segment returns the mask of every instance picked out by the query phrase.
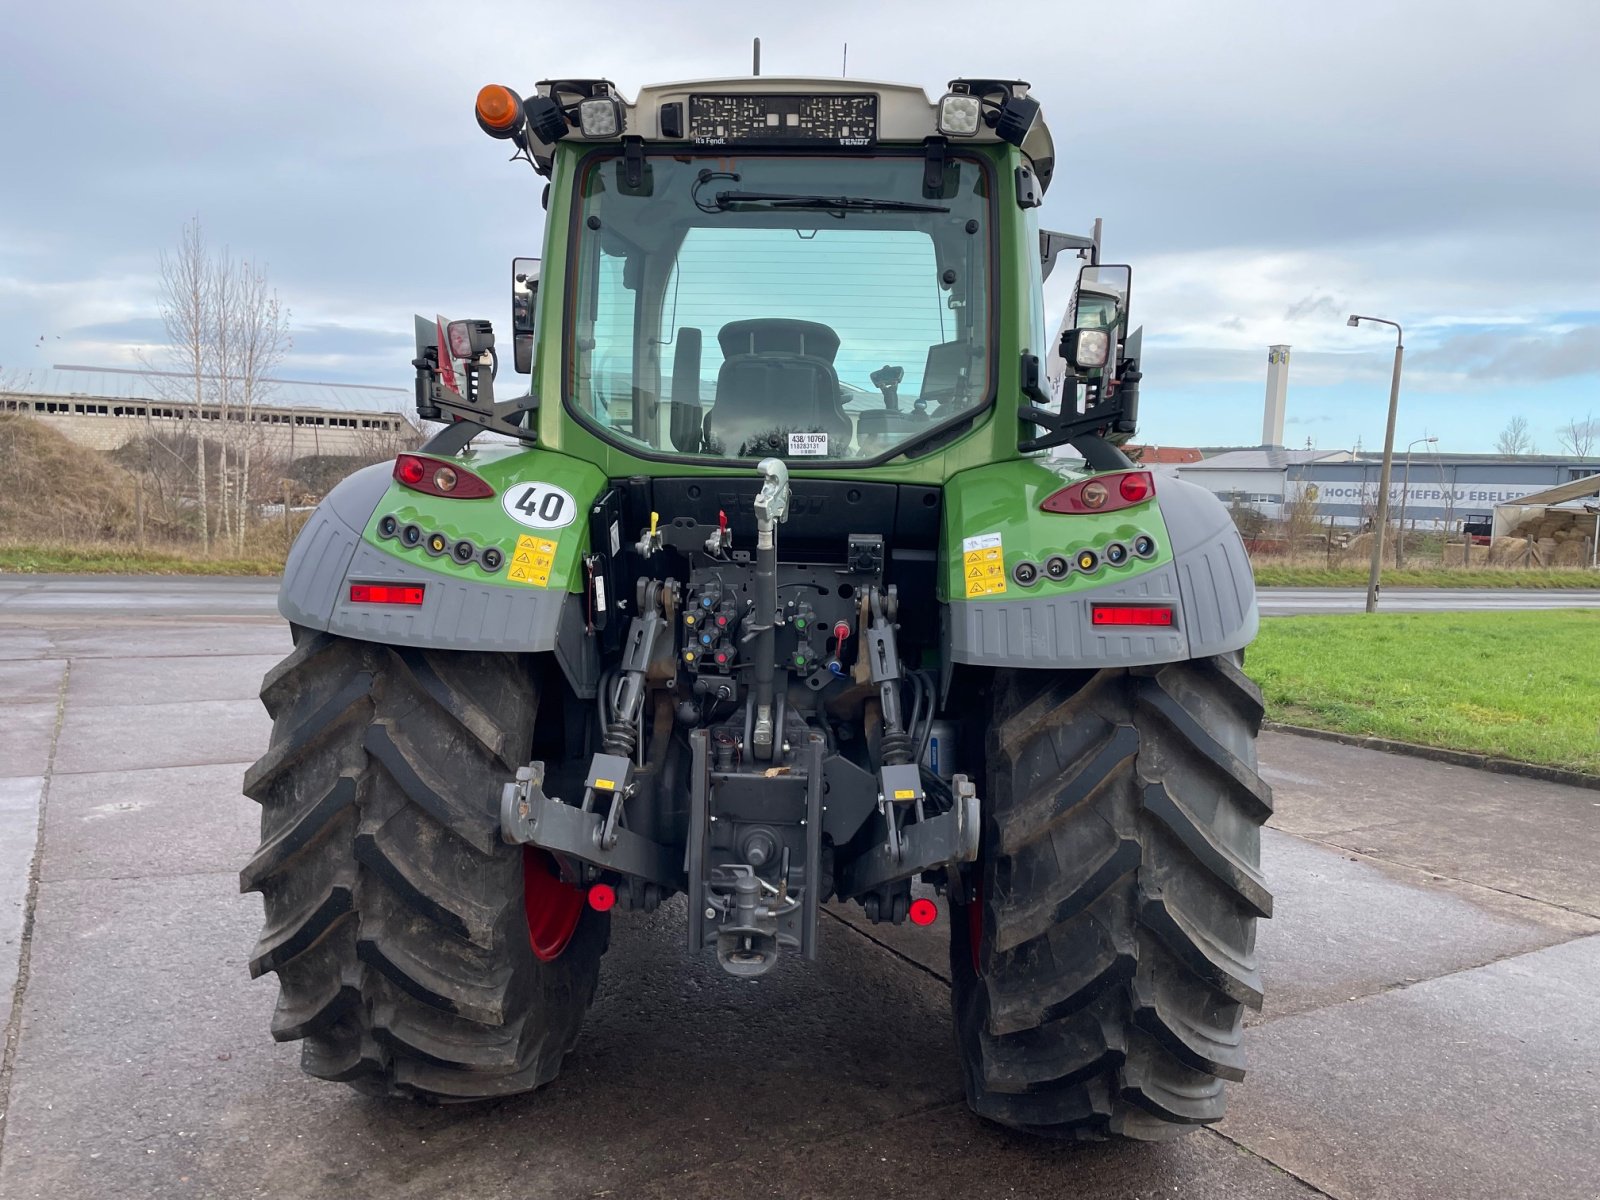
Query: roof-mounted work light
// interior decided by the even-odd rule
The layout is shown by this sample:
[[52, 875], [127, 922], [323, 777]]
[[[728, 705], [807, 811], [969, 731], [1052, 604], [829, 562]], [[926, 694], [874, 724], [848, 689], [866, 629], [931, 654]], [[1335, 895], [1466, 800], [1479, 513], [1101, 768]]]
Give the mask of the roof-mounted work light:
[[938, 128], [940, 133], [949, 136], [971, 136], [977, 134], [981, 120], [981, 102], [978, 96], [951, 92], [941, 99], [938, 111]]
[[579, 126], [585, 138], [598, 139], [614, 137], [621, 133], [624, 122], [623, 104], [620, 99], [613, 97], [593, 97], [582, 101], [578, 106]]

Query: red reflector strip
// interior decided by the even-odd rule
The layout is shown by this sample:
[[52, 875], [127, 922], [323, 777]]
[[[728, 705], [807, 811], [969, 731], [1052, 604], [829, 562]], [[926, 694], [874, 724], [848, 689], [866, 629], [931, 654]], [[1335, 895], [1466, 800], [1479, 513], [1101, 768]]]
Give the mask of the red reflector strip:
[[351, 583], [348, 597], [352, 603], [420, 605], [424, 602], [425, 585], [369, 584]]
[[1092, 624], [1096, 626], [1117, 625], [1170, 627], [1173, 623], [1173, 609], [1169, 607], [1141, 606], [1113, 606], [1092, 604]]

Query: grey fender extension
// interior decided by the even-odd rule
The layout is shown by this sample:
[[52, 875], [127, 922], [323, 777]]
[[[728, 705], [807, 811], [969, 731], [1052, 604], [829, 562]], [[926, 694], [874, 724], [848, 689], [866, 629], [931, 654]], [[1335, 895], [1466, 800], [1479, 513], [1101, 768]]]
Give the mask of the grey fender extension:
[[[279, 613], [295, 624], [359, 640], [422, 648], [512, 653], [554, 652], [578, 695], [592, 699], [598, 683], [598, 662], [593, 640], [587, 635], [576, 596], [540, 588], [515, 588], [444, 576], [363, 542], [362, 532], [391, 484], [390, 466], [380, 463], [357, 472], [339, 484], [310, 517], [289, 554], [278, 598]], [[357, 605], [348, 600], [350, 581], [426, 584], [422, 605], [413, 607]]]
[[[1120, 581], [1111, 567], [1103, 570], [1107, 581], [1098, 587], [1061, 595], [1030, 596], [1013, 585], [1016, 599], [953, 601], [948, 607], [945, 635], [948, 663], [1024, 668], [1098, 669], [1156, 664], [1211, 656], [1243, 648], [1255, 637], [1259, 622], [1253, 577], [1243, 542], [1226, 509], [1204, 488], [1163, 477], [1156, 486], [1174, 560], [1156, 569]], [[1091, 622], [1091, 604], [1118, 603], [1175, 603], [1180, 617], [1175, 628], [1095, 627]]]

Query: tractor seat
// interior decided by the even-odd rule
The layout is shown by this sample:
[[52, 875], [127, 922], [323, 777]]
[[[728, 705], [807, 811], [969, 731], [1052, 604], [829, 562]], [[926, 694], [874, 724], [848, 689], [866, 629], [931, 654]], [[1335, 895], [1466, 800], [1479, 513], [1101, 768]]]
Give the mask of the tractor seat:
[[760, 318], [731, 322], [723, 326], [717, 336], [725, 358], [748, 354], [783, 353], [810, 356], [833, 363], [840, 345], [840, 336], [829, 327], [820, 323], [796, 319], [776, 318]]
[[789, 432], [820, 432], [828, 435], [830, 456], [845, 453], [852, 427], [841, 406], [839, 381], [832, 362], [841, 341], [834, 331], [819, 323], [782, 319], [734, 321], [720, 329], [718, 339], [725, 357], [718, 374], [714, 402], [707, 416], [705, 430], [709, 442], [726, 455], [786, 453]]

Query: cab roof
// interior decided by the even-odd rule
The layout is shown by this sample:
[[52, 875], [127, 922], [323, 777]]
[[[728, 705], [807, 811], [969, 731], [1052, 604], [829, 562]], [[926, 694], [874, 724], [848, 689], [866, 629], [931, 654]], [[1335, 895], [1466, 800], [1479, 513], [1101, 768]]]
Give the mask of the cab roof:
[[[614, 100], [621, 105], [620, 129], [605, 136], [587, 137], [576, 118], [562, 141], [601, 142], [636, 137], [646, 142], [738, 147], [811, 145], [864, 150], [879, 144], [923, 144], [930, 138], [944, 138], [953, 149], [965, 144], [1001, 144], [1004, 140], [992, 124], [981, 120], [971, 134], [944, 134], [939, 127], [942, 98], [963, 92], [988, 102], [1027, 98], [1030, 86], [1024, 81], [957, 79], [936, 100], [919, 86], [882, 81], [802, 76], [739, 76], [647, 84], [631, 100], [608, 80], [551, 79], [538, 82], [536, 94], [554, 98], [566, 108], [590, 100]], [[1047, 185], [1054, 163], [1053, 140], [1041, 112], [1033, 118], [1021, 143], [1022, 152], [1035, 162], [1042, 183]]]

